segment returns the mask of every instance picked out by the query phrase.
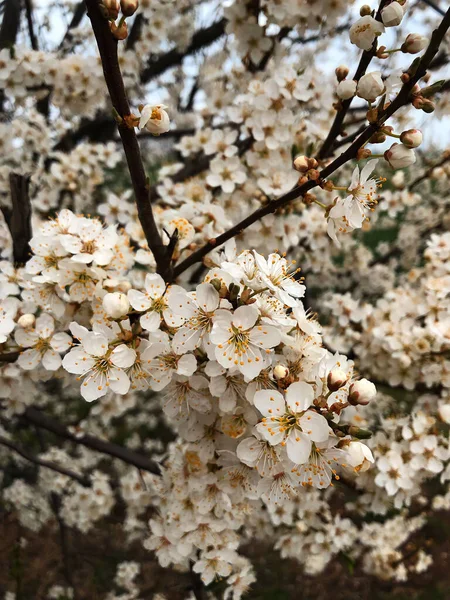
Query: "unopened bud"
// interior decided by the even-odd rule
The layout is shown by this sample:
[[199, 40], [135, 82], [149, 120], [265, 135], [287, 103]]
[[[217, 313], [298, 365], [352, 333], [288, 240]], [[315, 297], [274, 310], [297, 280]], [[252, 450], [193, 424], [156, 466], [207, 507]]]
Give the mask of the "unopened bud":
[[372, 11], [371, 7], [370, 6], [366, 4], [367, 5], [363, 5], [360, 9], [360, 16], [362, 17], [366, 16], [371, 15]]
[[283, 379], [289, 375], [289, 370], [286, 366], [279, 364], [274, 367], [273, 371], [274, 379], [279, 380]]
[[412, 129], [402, 132], [400, 137], [400, 141], [408, 148], [414, 148], [418, 147], [422, 143], [423, 137], [422, 132], [417, 129]]
[[357, 153], [356, 158], [358, 160], [362, 160], [367, 158], [371, 155], [371, 151], [368, 149], [364, 148], [360, 148]]
[[367, 405], [376, 396], [377, 392], [375, 385], [367, 379], [364, 378], [351, 384], [349, 391], [348, 402], [354, 406], [358, 405]]
[[404, 14], [404, 10], [399, 2], [394, 1], [388, 5], [381, 11], [381, 15], [382, 21], [385, 27], [389, 27], [398, 26], [401, 22], [403, 18]]
[[387, 137], [386, 134], [381, 131], [377, 131], [369, 140], [369, 143], [374, 144], [383, 143], [385, 142]]
[[308, 175], [310, 179], [316, 181], [320, 176], [320, 172], [316, 169], [311, 169], [308, 171]]
[[336, 368], [330, 371], [327, 378], [327, 385], [329, 390], [333, 392], [339, 389], [344, 386], [348, 378], [346, 373], [342, 369]]
[[409, 33], [401, 47], [402, 52], [406, 53], [415, 54], [421, 51], [428, 46], [429, 42], [428, 38], [422, 35], [415, 33]]
[[130, 303], [127, 296], [125, 294], [118, 292], [112, 292], [105, 295], [103, 299], [103, 307], [107, 315], [114, 319], [117, 319], [125, 315], [128, 311], [130, 307]]
[[370, 430], [364, 429], [354, 426], [350, 426], [348, 432], [352, 437], [356, 437], [358, 439], [368, 439], [372, 437], [372, 433]]
[[349, 73], [349, 68], [345, 65], [340, 65], [335, 69], [335, 73], [338, 81], [339, 82], [343, 81], [347, 76]]
[[211, 280], [210, 283], [218, 292], [220, 291], [222, 286], [222, 282], [217, 278], [215, 278]]
[[427, 99], [423, 99], [422, 108], [421, 106], [422, 111], [428, 114], [429, 114], [435, 111], [435, 105], [431, 100]]
[[32, 313], [28, 313], [23, 315], [18, 319], [18, 323], [21, 327], [26, 328], [30, 328], [34, 326], [35, 322], [35, 315], [31, 314]]
[[125, 17], [129, 17], [133, 15], [136, 11], [139, 5], [139, 1], [137, 0], [120, 0], [120, 2], [122, 13]]
[[300, 155], [295, 158], [293, 165], [294, 165], [294, 169], [298, 171], [298, 172], [305, 173], [308, 171], [309, 167], [308, 157], [301, 155]]
[[110, 23], [111, 31], [114, 37], [118, 40], [123, 40], [127, 38], [128, 34], [128, 28], [126, 22], [124, 21], [119, 27], [114, 23]]
[[347, 460], [348, 464], [352, 467], [358, 472], [362, 472], [367, 471], [374, 462], [374, 458], [370, 449], [366, 445], [361, 443], [362, 442], [351, 441], [348, 445], [346, 449], [347, 453]]
[[103, 6], [106, 10], [107, 14], [110, 19], [114, 20], [118, 17], [120, 9], [120, 7], [119, 0], [103, 0], [102, 4]]

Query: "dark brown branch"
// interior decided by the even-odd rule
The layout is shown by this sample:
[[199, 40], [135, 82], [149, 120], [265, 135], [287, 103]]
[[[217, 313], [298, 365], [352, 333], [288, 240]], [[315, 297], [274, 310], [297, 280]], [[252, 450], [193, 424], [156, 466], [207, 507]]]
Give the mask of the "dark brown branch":
[[18, 352], [11, 352], [4, 354], [0, 354], [0, 363], [4, 362], [7, 363], [11, 363], [16, 361], [20, 353]]
[[62, 424], [54, 418], [33, 407], [28, 407], [21, 416], [25, 421], [48, 431], [61, 438], [69, 440], [78, 445], [84, 446], [100, 453], [105, 454], [123, 461], [140, 469], [156, 474], [160, 473], [157, 463], [134, 451], [114, 443], [94, 437], [90, 435], [85, 435], [78, 437], [72, 433]]
[[36, 51], [39, 49], [38, 42], [34, 29], [33, 10], [32, 0], [24, 0], [29, 36], [32, 49]]
[[131, 113], [118, 60], [117, 41], [111, 33], [108, 21], [101, 12], [98, 0], [86, 0], [87, 11], [90, 18], [100, 54], [105, 79], [113, 107], [121, 120], [118, 126], [133, 186], [139, 219], [141, 224], [149, 247], [155, 258], [158, 272], [165, 278], [170, 265], [167, 260], [167, 253], [154, 218], [149, 190], [138, 141], [134, 128], [125, 122]]
[[199, 30], [193, 36], [191, 42], [185, 50], [181, 51], [176, 48], [163, 55], [155, 57], [151, 60], [150, 64], [145, 68], [141, 74], [141, 83], [147, 83], [168, 69], [182, 64], [185, 57], [194, 53], [210, 45], [225, 34], [226, 19], [221, 19], [210, 26]]
[[433, 0], [422, 0], [422, 2], [432, 8], [439, 14], [442, 16], [445, 16], [445, 11], [438, 6]]
[[368, 125], [355, 141], [338, 157], [320, 172], [319, 180], [310, 180], [300, 186], [296, 187], [276, 200], [272, 200], [249, 215], [240, 222], [216, 238], [209, 241], [174, 268], [174, 278], [178, 277], [184, 271], [201, 260], [211, 251], [237, 235], [247, 228], [267, 215], [273, 213], [298, 198], [303, 196], [350, 160], [356, 158], [358, 151], [386, 121], [400, 108], [409, 103], [411, 92], [414, 86], [426, 73], [428, 67], [438, 51], [439, 46], [450, 26], [450, 8], [438, 28], [433, 32], [427, 49], [420, 61], [415, 74], [411, 76], [409, 82], [403, 85], [395, 99], [385, 110], [381, 111], [376, 122]]
[[9, 177], [12, 207], [1, 207], [2, 212], [12, 238], [13, 248], [13, 261], [18, 264], [23, 264], [27, 261], [31, 254], [29, 243], [32, 236], [31, 221], [31, 204], [29, 194], [29, 177], [12, 173]]
[[64, 468], [53, 462], [42, 459], [33, 455], [27, 451], [21, 448], [16, 444], [10, 440], [0, 435], [0, 445], [5, 446], [28, 461], [38, 466], [46, 468], [58, 473], [66, 476], [76, 481], [86, 488], [91, 486], [89, 479], [69, 469]]
[[[336, 115], [327, 137], [323, 143], [316, 158], [321, 159], [327, 158], [332, 153], [336, 139], [340, 135], [343, 125], [344, 120], [353, 100], [353, 97], [340, 102], [341, 106]], [[358, 82], [360, 78], [364, 75], [371, 61], [376, 54], [377, 46], [377, 40], [376, 38], [370, 51], [363, 51], [359, 64], [355, 73], [352, 79]], [[381, 21], [381, 11], [388, 0], [380, 0], [379, 8], [375, 17], [377, 21]]]

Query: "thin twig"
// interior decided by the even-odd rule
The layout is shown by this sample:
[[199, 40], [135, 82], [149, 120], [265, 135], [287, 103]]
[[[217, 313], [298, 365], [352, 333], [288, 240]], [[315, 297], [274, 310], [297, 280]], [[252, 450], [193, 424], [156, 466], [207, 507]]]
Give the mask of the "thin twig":
[[32, 49], [36, 51], [39, 49], [38, 42], [34, 29], [33, 10], [32, 0], [25, 0], [25, 6], [27, 21], [29, 36]]
[[428, 66], [438, 51], [440, 44], [450, 26], [450, 8], [437, 29], [433, 31], [428, 48], [422, 57], [415, 73], [408, 82], [403, 85], [395, 99], [385, 110], [381, 111], [376, 122], [369, 124], [354, 142], [338, 157], [320, 172], [320, 177], [316, 180], [310, 180], [303, 184], [294, 188], [276, 200], [272, 200], [249, 215], [240, 222], [216, 238], [210, 240], [203, 246], [194, 252], [187, 258], [175, 266], [173, 274], [175, 279], [187, 269], [201, 260], [211, 251], [237, 235], [254, 223], [269, 214], [273, 213], [298, 198], [303, 196], [309, 191], [318, 185], [343, 165], [350, 160], [356, 158], [358, 151], [387, 120], [400, 108], [409, 103], [411, 92], [414, 86], [426, 73]]
[[69, 440], [78, 445], [84, 446], [101, 453], [111, 456], [136, 467], [154, 474], [159, 474], [160, 470], [158, 464], [142, 455], [134, 451], [114, 443], [89, 435], [78, 436], [72, 433], [62, 424], [56, 419], [47, 415], [41, 411], [33, 407], [28, 407], [20, 417], [25, 421], [51, 432], [59, 437]]
[[422, 2], [432, 8], [442, 16], [445, 16], [445, 11], [438, 6], [434, 1], [430, 0], [422, 0]]
[[[341, 132], [344, 120], [347, 113], [353, 100], [353, 96], [349, 99], [341, 101], [340, 108], [336, 114], [334, 120], [327, 137], [323, 143], [316, 158], [321, 159], [327, 158], [332, 153], [335, 142]], [[375, 39], [372, 48], [368, 51], [363, 51], [361, 58], [353, 79], [357, 82], [365, 73], [371, 61], [376, 54], [377, 46], [377, 39]], [[376, 20], [381, 21], [381, 11], [388, 0], [380, 0], [379, 7], [375, 17]]]
[[16, 444], [3, 436], [0, 436], [0, 445], [5, 446], [28, 461], [38, 466], [46, 468], [68, 477], [76, 481], [86, 488], [91, 486], [89, 479], [69, 469], [60, 466], [53, 462], [42, 459], [33, 455]]

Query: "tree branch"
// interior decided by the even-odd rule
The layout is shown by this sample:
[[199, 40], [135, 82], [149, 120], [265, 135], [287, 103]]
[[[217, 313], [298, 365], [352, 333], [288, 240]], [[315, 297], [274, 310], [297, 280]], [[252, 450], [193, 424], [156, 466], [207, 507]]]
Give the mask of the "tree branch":
[[408, 82], [403, 85], [393, 102], [389, 104], [385, 110], [381, 111], [376, 122], [369, 124], [353, 143], [338, 157], [320, 172], [319, 180], [310, 180], [300, 186], [296, 187], [276, 200], [272, 200], [249, 215], [240, 222], [216, 238], [212, 239], [176, 266], [173, 271], [174, 279], [187, 269], [198, 262], [211, 251], [237, 235], [251, 225], [265, 216], [275, 212], [292, 201], [304, 195], [319, 184], [347, 162], [356, 157], [358, 151], [386, 121], [401, 107], [409, 103], [410, 95], [414, 85], [425, 75], [429, 65], [438, 51], [440, 44], [450, 26], [450, 7], [444, 18], [437, 29], [433, 33], [428, 47], [421, 59], [415, 73]]
[[438, 6], [434, 1], [430, 0], [422, 0], [422, 2], [432, 8], [442, 16], [445, 16], [445, 11]]
[[160, 473], [158, 464], [142, 455], [117, 444], [88, 435], [84, 435], [79, 437], [69, 431], [66, 427], [57, 420], [47, 415], [41, 411], [33, 407], [28, 407], [20, 417], [27, 422], [51, 432], [57, 436], [71, 441], [78, 445], [81, 445], [96, 451], [113, 457], [135, 466], [140, 469], [156, 474]]
[[86, 0], [88, 15], [91, 20], [101, 59], [105, 79], [113, 107], [121, 119], [118, 127], [124, 150], [133, 186], [139, 218], [149, 247], [155, 258], [158, 272], [166, 279], [171, 260], [167, 261], [167, 253], [155, 221], [151, 203], [151, 198], [137, 138], [134, 128], [126, 124], [126, 119], [131, 113], [118, 60], [117, 41], [111, 33], [108, 21], [102, 14], [98, 0]]
[[141, 72], [141, 83], [147, 83], [168, 69], [180, 65], [186, 56], [193, 54], [203, 48], [209, 46], [223, 35], [225, 34], [225, 28], [227, 21], [223, 18], [210, 26], [199, 30], [193, 36], [191, 42], [185, 50], [181, 51], [176, 48], [161, 56], [155, 57], [145, 69]]
[[0, 207], [12, 238], [13, 248], [13, 261], [18, 264], [23, 264], [27, 261], [31, 254], [31, 250], [29, 246], [29, 242], [32, 236], [31, 221], [31, 204], [29, 194], [29, 176], [10, 173], [9, 177], [12, 207]]
[[26, 15], [29, 35], [32, 49], [36, 51], [39, 49], [38, 42], [34, 29], [33, 14], [33, 9], [32, 0], [24, 0], [25, 4]]
[[53, 462], [41, 459], [31, 454], [27, 451], [21, 448], [10, 440], [0, 435], [0, 445], [5, 446], [28, 461], [38, 466], [46, 468], [58, 473], [66, 476], [76, 481], [86, 488], [91, 486], [89, 479], [69, 469], [64, 468]]
[[[344, 120], [353, 100], [353, 96], [349, 99], [341, 101], [341, 107], [336, 114], [334, 120], [327, 137], [323, 143], [317, 155], [317, 159], [323, 159], [328, 157], [333, 150], [334, 143], [341, 132]], [[377, 48], [377, 40], [376, 38], [370, 51], [363, 51], [361, 58], [353, 79], [358, 82], [360, 78], [364, 75], [373, 57], [375, 56]], [[381, 21], [381, 11], [388, 0], [381, 0], [379, 6], [378, 10], [375, 17], [377, 21]]]

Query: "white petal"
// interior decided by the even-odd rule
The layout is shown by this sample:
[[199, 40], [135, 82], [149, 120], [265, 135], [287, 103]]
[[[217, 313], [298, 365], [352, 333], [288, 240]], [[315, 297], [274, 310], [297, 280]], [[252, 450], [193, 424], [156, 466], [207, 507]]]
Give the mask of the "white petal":
[[281, 393], [275, 390], [261, 390], [255, 393], [253, 402], [257, 409], [266, 417], [271, 417], [282, 416], [286, 411], [285, 401]]
[[47, 350], [42, 359], [42, 363], [45, 369], [52, 371], [56, 371], [60, 367], [62, 362], [59, 354], [53, 350]]
[[295, 427], [286, 439], [286, 449], [289, 459], [296, 464], [302, 464], [307, 462], [309, 458], [312, 444], [309, 438], [297, 429]]
[[320, 443], [321, 442], [325, 442], [329, 436], [329, 426], [327, 420], [321, 415], [309, 409], [299, 420], [299, 424], [302, 430], [312, 441]]
[[286, 402], [292, 412], [297, 413], [306, 411], [311, 405], [314, 399], [314, 390], [312, 386], [305, 382], [294, 382], [286, 389]]
[[239, 329], [246, 330], [250, 329], [255, 323], [259, 315], [258, 309], [250, 305], [238, 307], [233, 315], [232, 320], [233, 324]]
[[136, 359], [136, 353], [134, 349], [130, 348], [123, 343], [115, 348], [111, 355], [111, 362], [116, 366], [122, 368], [129, 368], [135, 363]]
[[119, 369], [111, 369], [109, 381], [111, 390], [117, 393], [122, 395], [126, 394], [129, 390], [130, 386], [130, 381], [128, 377], [125, 372]]
[[218, 306], [220, 298], [217, 291], [210, 283], [204, 283], [197, 286], [196, 291], [196, 296], [199, 307], [206, 312], [213, 312]]

